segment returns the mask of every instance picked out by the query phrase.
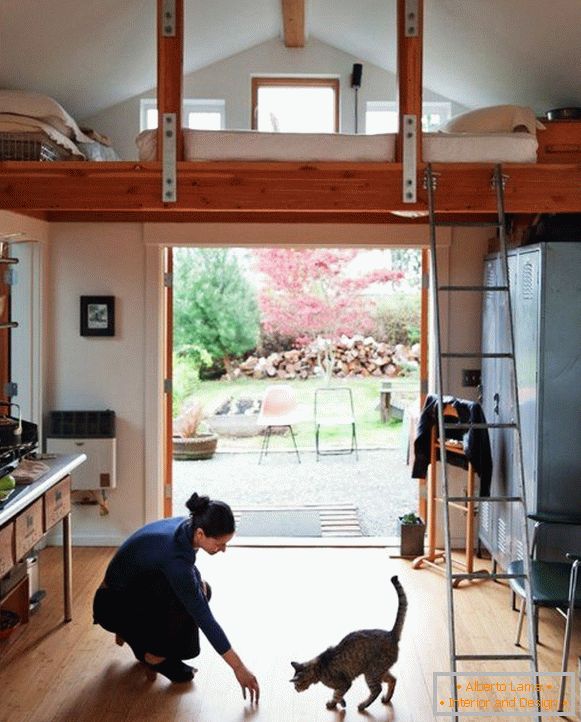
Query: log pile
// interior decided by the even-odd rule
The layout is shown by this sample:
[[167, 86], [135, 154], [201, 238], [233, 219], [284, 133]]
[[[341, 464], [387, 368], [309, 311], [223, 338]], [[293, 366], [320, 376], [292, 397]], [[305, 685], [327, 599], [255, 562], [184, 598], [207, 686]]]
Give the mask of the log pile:
[[330, 345], [330, 354], [325, 352], [325, 344], [320, 341], [316, 341], [302, 348], [272, 353], [266, 357], [251, 356], [234, 367], [233, 371], [226, 378], [230, 379], [245, 376], [257, 379], [278, 379], [285, 380], [310, 378], [325, 374], [325, 360], [332, 357], [333, 371], [332, 376], [336, 378], [357, 377], [395, 377], [404, 375], [410, 371], [417, 369], [419, 362], [420, 346], [416, 344], [410, 348], [400, 344], [393, 346], [383, 342], [378, 342], [372, 337], [354, 336], [350, 338], [344, 336], [336, 342]]

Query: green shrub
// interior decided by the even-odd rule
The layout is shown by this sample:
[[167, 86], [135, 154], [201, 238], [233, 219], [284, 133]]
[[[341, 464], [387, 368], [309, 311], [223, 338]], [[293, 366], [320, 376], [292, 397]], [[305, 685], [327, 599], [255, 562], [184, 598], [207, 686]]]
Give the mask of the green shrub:
[[203, 347], [193, 344], [189, 344], [180, 347], [173, 355], [173, 389], [172, 410], [174, 419], [180, 415], [185, 402], [198, 390], [200, 383], [200, 368], [212, 365], [212, 356]]
[[409, 293], [394, 293], [378, 302], [374, 314], [375, 330], [373, 336], [379, 341], [383, 341], [393, 345], [400, 343], [408, 346], [420, 341], [420, 326], [421, 314], [420, 291]]

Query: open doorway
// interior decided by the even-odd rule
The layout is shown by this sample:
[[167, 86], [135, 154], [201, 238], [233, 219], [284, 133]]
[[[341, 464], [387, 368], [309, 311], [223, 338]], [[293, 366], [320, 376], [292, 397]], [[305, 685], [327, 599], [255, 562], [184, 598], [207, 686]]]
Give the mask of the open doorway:
[[[425, 290], [421, 289], [423, 251], [409, 248], [379, 249], [192, 248], [183, 246], [168, 251], [173, 269], [170, 294], [173, 310], [167, 313], [168, 353], [173, 393], [171, 408], [172, 431], [197, 440], [194, 444], [173, 438], [166, 476], [172, 478], [172, 498], [165, 513], [182, 514], [184, 502], [194, 490], [231, 503], [245, 536], [297, 536], [386, 538], [395, 536], [398, 516], [418, 509], [418, 492], [407, 465], [411, 420], [419, 404], [421, 379], [426, 377]], [[320, 391], [337, 388], [346, 389], [356, 418], [354, 426], [317, 426], [315, 399]], [[267, 388], [289, 388], [300, 412], [291, 425], [268, 431], [260, 412]], [[356, 431], [356, 448], [351, 436]]]

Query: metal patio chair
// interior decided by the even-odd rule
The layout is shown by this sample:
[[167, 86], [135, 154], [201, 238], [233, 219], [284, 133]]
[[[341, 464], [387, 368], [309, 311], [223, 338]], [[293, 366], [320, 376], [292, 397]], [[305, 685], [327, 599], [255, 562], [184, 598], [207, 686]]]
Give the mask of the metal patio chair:
[[[348, 387], [326, 387], [316, 389], [314, 400], [315, 434], [316, 448], [316, 458], [318, 462], [320, 456], [339, 454], [350, 454], [354, 452], [358, 461], [358, 452], [356, 430], [356, 421], [355, 417], [352, 390]], [[325, 449], [321, 449], [321, 429], [328, 429], [334, 427], [351, 427], [350, 447], [329, 447]]]
[[257, 421], [259, 426], [265, 427], [264, 437], [258, 461], [259, 465], [268, 453], [269, 444], [274, 428], [288, 428], [291, 436], [298, 462], [302, 463], [296, 442], [293, 426], [302, 419], [294, 390], [290, 385], [282, 384], [268, 386], [265, 391]]

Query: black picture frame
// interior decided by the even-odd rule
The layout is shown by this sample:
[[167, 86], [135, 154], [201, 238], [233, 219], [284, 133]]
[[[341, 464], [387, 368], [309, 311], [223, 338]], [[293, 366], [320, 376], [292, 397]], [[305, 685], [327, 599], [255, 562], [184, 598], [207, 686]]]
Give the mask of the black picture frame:
[[80, 296], [80, 334], [83, 336], [115, 336], [115, 296]]

